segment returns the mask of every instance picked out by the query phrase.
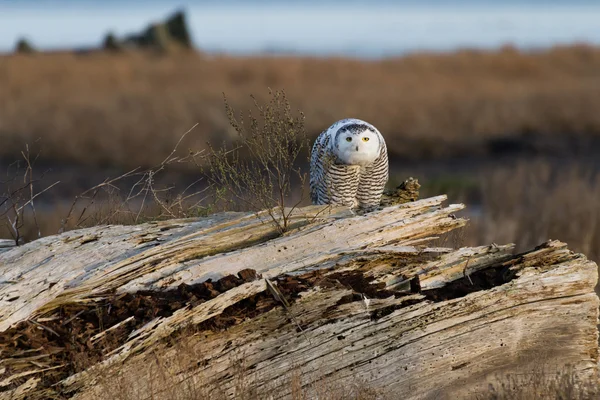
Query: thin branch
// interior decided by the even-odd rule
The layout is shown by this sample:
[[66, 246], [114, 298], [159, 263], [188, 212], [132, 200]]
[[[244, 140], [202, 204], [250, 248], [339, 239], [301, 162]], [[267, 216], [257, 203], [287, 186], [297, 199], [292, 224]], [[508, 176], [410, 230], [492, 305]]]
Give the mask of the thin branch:
[[163, 161], [160, 165], [165, 165], [176, 152], [180, 144], [187, 135], [200, 124], [198, 123], [194, 125], [187, 131], [181, 136], [174, 148], [171, 152]]
[[19, 212], [25, 207], [28, 205], [33, 203], [33, 200], [40, 196], [42, 194], [49, 190], [55, 186], [60, 183], [60, 181], [56, 181], [45, 189], [40, 192], [37, 193], [33, 196], [25, 203], [20, 207], [18, 208]]

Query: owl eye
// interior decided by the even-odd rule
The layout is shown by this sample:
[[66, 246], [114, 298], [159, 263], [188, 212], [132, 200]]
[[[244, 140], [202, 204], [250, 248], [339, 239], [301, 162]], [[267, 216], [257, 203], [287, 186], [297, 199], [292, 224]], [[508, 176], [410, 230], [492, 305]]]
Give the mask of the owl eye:
[[350, 137], [346, 137], [346, 141], [349, 142], [353, 141], [352, 140], [352, 138]]
[[362, 141], [367, 142], [369, 141], [369, 137], [364, 137], [363, 136]]

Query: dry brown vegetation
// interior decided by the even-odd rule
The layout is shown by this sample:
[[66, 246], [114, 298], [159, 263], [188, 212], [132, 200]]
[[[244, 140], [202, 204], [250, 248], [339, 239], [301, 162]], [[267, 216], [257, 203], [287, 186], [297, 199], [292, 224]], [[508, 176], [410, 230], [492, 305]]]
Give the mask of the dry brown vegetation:
[[[383, 61], [356, 61], [340, 59], [207, 57], [201, 54], [154, 55], [141, 53], [121, 54], [38, 54], [0, 57], [0, 166], [17, 157], [27, 143], [42, 150], [42, 163], [132, 168], [158, 166], [186, 130], [200, 123], [180, 147], [201, 150], [208, 139], [217, 145], [236, 136], [223, 107], [223, 91], [235, 109], [252, 108], [252, 93], [262, 102], [268, 95], [267, 87], [285, 89], [292, 106], [303, 111], [311, 138], [336, 119], [353, 116], [373, 122], [386, 136], [393, 164], [406, 159], [428, 160], [460, 155], [483, 156], [504, 151], [534, 151], [567, 154], [600, 148], [600, 49], [575, 45], [527, 55], [508, 48], [498, 52], [464, 51], [449, 55], [415, 55]], [[583, 164], [567, 166], [537, 160], [475, 171], [446, 181], [439, 175], [396, 166], [396, 182], [413, 175], [422, 182], [421, 197], [449, 192], [451, 201], [465, 201], [469, 212], [474, 202], [482, 207], [464, 231], [452, 239], [455, 245], [516, 242], [519, 251], [551, 238], [566, 241], [572, 249], [585, 253], [589, 258], [600, 261], [600, 174]], [[183, 356], [171, 360], [158, 353], [134, 370], [99, 375], [97, 399], [208, 399], [203, 383], [187, 379], [186, 371], [198, 358], [193, 336], [177, 343]], [[165, 189], [147, 186], [154, 181], [143, 168], [123, 183], [130, 188], [138, 185], [138, 202], [122, 207], [129, 194], [108, 183], [102, 186], [106, 196], [86, 209], [89, 219], [72, 223], [67, 228], [106, 223], [136, 223], [154, 218], [194, 216], [209, 212], [210, 208], [187, 208]], [[527, 388], [538, 388], [551, 398], [591, 398], [577, 393], [568, 371], [558, 376], [499, 377], [482, 399], [510, 399], [531, 398]], [[302, 371], [284, 378], [293, 389], [295, 400], [317, 395], [323, 399], [377, 399], [385, 397], [385, 388], [376, 389], [358, 379], [355, 387], [341, 388], [326, 380], [311, 388], [301, 387]], [[35, 215], [42, 235], [57, 233], [70, 211], [70, 203], [58, 202], [51, 207], [38, 208]], [[31, 214], [24, 214], [22, 233], [28, 240], [38, 236]], [[237, 398], [254, 399], [262, 394], [245, 392], [247, 376], [240, 376], [236, 390]], [[159, 192], [161, 200], [145, 207], [140, 200]], [[193, 170], [198, 164], [174, 163], [170, 168]], [[86, 178], [86, 188], [103, 183]], [[0, 227], [0, 237], [10, 237], [10, 230]], [[78, 363], [86, 364], [84, 353]], [[26, 194], [19, 204], [28, 202]]]
[[[422, 185], [420, 192], [421, 198], [447, 193], [451, 202], [462, 202], [467, 205], [466, 216], [471, 220], [465, 229], [453, 234], [453, 246], [474, 246], [494, 242], [499, 244], [516, 243], [519, 252], [551, 238], [568, 242], [571, 249], [586, 254], [591, 260], [600, 261], [600, 172], [586, 165], [558, 165], [542, 160], [532, 160], [470, 172], [466, 174], [452, 173], [446, 175], [401, 168], [391, 179], [388, 186], [393, 187], [409, 176], [417, 177]], [[65, 202], [52, 203], [52, 193], [60, 190], [60, 183], [38, 199], [46, 207], [37, 209], [37, 220], [42, 236], [57, 233], [61, 228], [70, 229], [108, 223], [131, 224], [173, 217], [189, 217], [200, 216], [223, 209], [215, 206], [208, 194], [193, 186], [189, 192], [193, 201], [184, 204], [178, 190], [187, 189], [184, 185], [169, 191], [158, 184], [154, 190], [165, 203], [157, 203], [147, 180], [149, 173], [142, 171], [122, 180], [121, 185], [130, 188], [137, 184], [141, 186], [134, 192], [138, 197], [128, 200], [131, 190], [121, 190], [109, 185], [103, 186], [94, 203], [90, 201], [94, 193], [80, 199], [69, 223], [63, 226], [65, 218], [69, 213], [74, 197]], [[32, 210], [28, 208], [24, 212], [22, 234], [27, 240], [36, 239], [38, 228], [34, 223]], [[3, 222], [0, 226], [0, 237], [13, 238], [10, 227]], [[293, 195], [300, 196], [301, 188], [295, 188]], [[48, 184], [37, 186], [37, 190], [43, 190]], [[142, 204], [141, 198], [146, 198], [146, 204]], [[308, 199], [304, 199], [302, 205], [308, 204]], [[290, 205], [296, 203], [293, 196]]]
[[472, 246], [483, 243], [515, 243], [517, 251], [522, 251], [544, 240], [559, 238], [568, 243], [572, 250], [583, 253], [591, 259], [600, 261], [600, 173], [584, 165], [554, 165], [546, 160], [519, 161], [513, 165], [499, 167], [466, 176], [454, 176], [450, 182], [444, 182], [443, 177], [431, 180], [421, 179], [425, 186], [421, 190], [421, 195], [428, 196], [438, 193], [448, 193], [452, 201], [467, 203], [467, 215], [470, 221], [467, 227], [460, 234], [455, 245], [467, 245]]
[[478, 232], [475, 241], [486, 243], [492, 241], [503, 243], [508, 241], [516, 243], [519, 249], [524, 249], [543, 239], [552, 238], [559, 238], [571, 244], [571, 248], [595, 260], [600, 260], [600, 174], [575, 166], [570, 168], [552, 167], [549, 163], [533, 162], [521, 164], [511, 168], [494, 171], [488, 178], [482, 180], [481, 193], [483, 197], [483, 208], [481, 216], [473, 221], [473, 232]]
[[[77, 191], [78, 185], [71, 182], [62, 182], [46, 176], [47, 170], [38, 170], [37, 163], [40, 154], [32, 154], [27, 146], [21, 153], [22, 159], [9, 165], [4, 176], [0, 177], [0, 236], [10, 238], [18, 244], [44, 236], [74, 229], [107, 224], [123, 224], [130, 225], [155, 220], [195, 217], [209, 213], [215, 203], [206, 199], [211, 196], [205, 184], [201, 185], [202, 178], [197, 179], [181, 188], [164, 182], [163, 176], [169, 169], [176, 169], [177, 165], [188, 164], [198, 167], [198, 159], [202, 157], [202, 152], [190, 151], [181, 155], [178, 149], [181, 141], [191, 132], [192, 128], [182, 136], [176, 146], [159, 164], [149, 168], [135, 168], [122, 174], [113, 175], [94, 182], [82, 172], [78, 178], [85, 182], [85, 189]], [[61, 188], [72, 191], [61, 193]]]
[[[47, 176], [35, 186], [39, 192], [60, 179], [61, 183], [38, 199], [44, 206], [36, 210], [42, 236], [59, 230], [74, 197], [110, 178], [116, 178], [131, 168], [159, 166], [184, 132], [199, 123], [180, 145], [178, 156], [183, 158], [187, 149], [202, 150], [208, 140], [217, 146], [238, 136], [229, 122], [223, 102], [223, 92], [235, 110], [253, 109], [251, 93], [263, 104], [269, 95], [267, 88], [284, 88], [293, 110], [302, 110], [306, 116], [305, 127], [310, 139], [338, 118], [353, 116], [371, 121], [383, 131], [391, 153], [390, 164], [396, 183], [412, 175], [423, 183], [422, 196], [449, 192], [451, 200], [467, 202], [471, 211], [481, 204], [483, 215], [473, 217], [470, 230], [465, 233], [464, 244], [518, 242], [521, 249], [550, 237], [567, 241], [571, 246], [598, 261], [599, 235], [597, 212], [599, 184], [594, 172], [598, 167], [589, 167], [574, 159], [581, 154], [596, 154], [600, 149], [600, 49], [582, 45], [524, 54], [508, 47], [496, 52], [462, 51], [451, 54], [419, 54], [379, 61], [278, 57], [237, 58], [189, 53], [162, 55], [141, 52], [72, 54], [68, 53], [41, 53], [0, 57], [0, 168], [17, 158], [28, 143], [33, 155], [41, 150], [35, 169], [37, 176]], [[133, 223], [168, 214], [160, 204], [147, 205], [140, 215], [140, 202], [124, 210], [121, 206], [142, 174], [119, 181], [121, 185], [103, 185], [104, 198], [88, 208], [86, 223], [72, 223], [70, 227], [101, 223]], [[473, 168], [463, 177], [455, 171], [453, 161], [442, 165], [432, 174], [428, 163], [453, 157], [482, 160], [499, 154], [562, 155], [571, 160], [570, 165], [524, 161], [499, 167]], [[197, 163], [176, 162], [151, 178], [163, 196], [163, 205], [177, 203], [177, 195], [199, 176]], [[14, 166], [0, 178], [0, 193], [6, 192], [5, 182], [16, 175]], [[26, 222], [22, 228], [26, 240], [37, 237], [36, 227]], [[210, 205], [190, 212], [178, 211], [177, 216], [193, 216], [212, 211]], [[177, 174], [185, 170], [191, 173], [182, 186]], [[0, 237], [10, 237], [9, 229], [1, 228]], [[408, 159], [415, 160], [411, 167], [404, 164]], [[526, 226], [528, 234], [518, 233]]]
[[[419, 159], [470, 153], [486, 154], [514, 144], [511, 138], [530, 147], [562, 151], [574, 136], [587, 138], [585, 143], [596, 141], [600, 133], [600, 49], [582, 45], [524, 54], [508, 47], [497, 52], [464, 51], [445, 55], [421, 54], [379, 61], [273, 57], [236, 58], [221, 56], [206, 56], [198, 53], [163, 56], [147, 53], [108, 54], [104, 53], [11, 55], [0, 58], [0, 158], [9, 159], [17, 155], [25, 143], [40, 143], [46, 161], [90, 165], [109, 165], [129, 168], [158, 164], [182, 133], [198, 122], [198, 128], [184, 145], [200, 150], [209, 139], [218, 143], [234, 135], [223, 110], [222, 93], [226, 94], [235, 109], [250, 109], [252, 93], [262, 102], [268, 95], [267, 87], [286, 90], [291, 104], [305, 113], [308, 133], [311, 138], [334, 121], [351, 115], [373, 122], [385, 135], [391, 152], [395, 157]], [[553, 141], [537, 140], [538, 134]]]

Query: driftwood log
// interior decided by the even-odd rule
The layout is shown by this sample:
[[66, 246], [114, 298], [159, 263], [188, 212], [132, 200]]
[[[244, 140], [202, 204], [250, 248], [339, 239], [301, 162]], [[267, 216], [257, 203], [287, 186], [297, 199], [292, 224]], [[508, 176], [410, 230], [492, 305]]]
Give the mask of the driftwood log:
[[[291, 231], [280, 237], [266, 214], [224, 213], [201, 219], [174, 220], [134, 226], [103, 226], [64, 233], [0, 252], [0, 399], [67, 397], [90, 398], [99, 390], [97, 370], [118, 364], [122, 371], [133, 368], [159, 349], [165, 355], [178, 351], [168, 341], [194, 331], [190, 346], [198, 348], [200, 357], [185, 367], [187, 378], [201, 383], [209, 393], [218, 391], [234, 398], [236, 391], [234, 368], [252, 372], [248, 386], [262, 398], [290, 398], [292, 387], [280, 378], [298, 369], [304, 386], [324, 378], [345, 386], [361, 378], [403, 399], [446, 398], [469, 398], [485, 392], [492, 377], [508, 373], [526, 374], [542, 365], [548, 373], [571, 366], [573, 376], [583, 379], [598, 377], [598, 298], [594, 291], [597, 280], [597, 265], [558, 241], [549, 241], [523, 254], [514, 254], [512, 245], [492, 245], [469, 248], [435, 247], [432, 241], [467, 223], [455, 215], [464, 205], [444, 205], [445, 195], [387, 207], [364, 215], [357, 215], [344, 208], [313, 206], [294, 211]], [[92, 359], [85, 367], [73, 365], [73, 358], [84, 351]]]
[[4, 239], [0, 239], [0, 252], [7, 251], [10, 249], [12, 249], [16, 245], [14, 240]]

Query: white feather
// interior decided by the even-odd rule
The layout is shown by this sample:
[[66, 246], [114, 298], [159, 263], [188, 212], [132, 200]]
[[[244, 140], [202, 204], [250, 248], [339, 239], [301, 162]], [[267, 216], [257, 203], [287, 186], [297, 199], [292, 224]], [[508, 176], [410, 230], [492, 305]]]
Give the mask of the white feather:
[[311, 158], [311, 173], [310, 178], [311, 198], [314, 204], [338, 204], [353, 207], [370, 207], [379, 205], [383, 189], [388, 179], [388, 167], [387, 150], [384, 138], [378, 130], [370, 123], [354, 118], [339, 120], [320, 134], [313, 146]]

